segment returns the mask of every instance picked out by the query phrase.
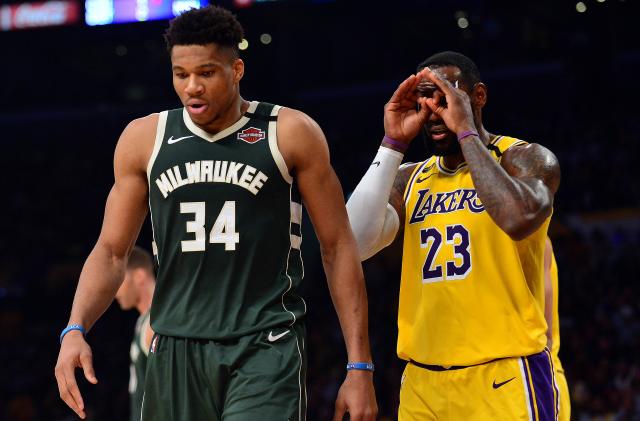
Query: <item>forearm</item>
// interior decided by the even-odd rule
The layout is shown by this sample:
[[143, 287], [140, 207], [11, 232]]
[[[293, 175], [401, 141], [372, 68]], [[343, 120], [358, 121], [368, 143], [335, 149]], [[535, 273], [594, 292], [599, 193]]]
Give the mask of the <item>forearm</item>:
[[355, 245], [351, 242], [343, 242], [334, 247], [322, 249], [322, 257], [330, 293], [339, 319], [345, 341], [349, 362], [371, 362], [371, 357], [368, 332], [368, 304], [362, 268], [358, 258]]
[[546, 213], [550, 207], [548, 200], [542, 192], [534, 190], [530, 185], [508, 174], [505, 170], [491, 155], [489, 151], [479, 138], [474, 135], [461, 140], [461, 148], [469, 169], [477, 194], [485, 209], [499, 227], [512, 237], [523, 237], [531, 233], [531, 228], [536, 226], [535, 221], [547, 216]]
[[69, 324], [79, 323], [88, 331], [109, 306], [112, 302], [116, 293], [124, 278], [126, 259], [126, 255], [117, 255], [107, 246], [98, 242], [87, 259], [81, 273], [73, 302]]
[[399, 225], [398, 214], [388, 205], [391, 192], [403, 156], [401, 153], [382, 146], [379, 150], [371, 165], [347, 202], [347, 210], [351, 226], [357, 242], [360, 260], [365, 260], [392, 242], [398, 230]]

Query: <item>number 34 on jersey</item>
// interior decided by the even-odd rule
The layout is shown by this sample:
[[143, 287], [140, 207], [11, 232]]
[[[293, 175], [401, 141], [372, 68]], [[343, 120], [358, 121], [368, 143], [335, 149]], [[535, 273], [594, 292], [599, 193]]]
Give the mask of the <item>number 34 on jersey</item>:
[[[181, 202], [179, 211], [183, 214], [194, 214], [194, 219], [190, 220], [186, 222], [186, 232], [195, 234], [195, 238], [181, 241], [182, 252], [201, 252], [206, 250], [206, 240], [205, 219], [207, 210], [205, 202]], [[239, 243], [239, 233], [235, 230], [236, 222], [236, 205], [235, 201], [226, 201], [221, 209], [209, 234], [209, 243], [214, 244], [224, 244], [225, 251], [232, 251], [236, 250], [236, 244]]]

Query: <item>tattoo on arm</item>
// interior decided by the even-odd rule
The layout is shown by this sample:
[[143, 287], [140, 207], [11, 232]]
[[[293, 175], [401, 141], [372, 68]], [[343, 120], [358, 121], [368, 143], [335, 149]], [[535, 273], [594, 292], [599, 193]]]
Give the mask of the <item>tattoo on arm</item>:
[[510, 175], [526, 182], [526, 180], [540, 180], [550, 191], [554, 195], [559, 186], [561, 176], [557, 158], [551, 151], [538, 144], [530, 144], [523, 147], [515, 147], [505, 151], [502, 161], [502, 166]]
[[560, 173], [557, 159], [553, 153], [540, 145], [534, 144], [513, 147], [504, 152], [499, 166], [495, 165], [493, 159], [482, 144], [469, 142], [462, 147], [465, 158], [469, 165], [478, 196], [492, 219], [507, 233], [514, 239], [522, 239], [534, 232], [550, 214], [553, 204], [553, 197], [559, 185]]
[[404, 227], [405, 211], [404, 192], [413, 171], [419, 163], [405, 163], [399, 168], [393, 184], [389, 199], [389, 203], [393, 206], [397, 213], [400, 221], [400, 227], [398, 232], [402, 231]]

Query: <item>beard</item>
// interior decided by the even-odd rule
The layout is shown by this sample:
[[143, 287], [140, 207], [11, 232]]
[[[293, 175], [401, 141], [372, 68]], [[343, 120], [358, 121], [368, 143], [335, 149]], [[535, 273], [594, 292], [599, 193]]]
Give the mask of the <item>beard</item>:
[[428, 155], [445, 156], [455, 155], [461, 153], [461, 147], [458, 141], [455, 133], [451, 132], [448, 134], [446, 138], [438, 141], [434, 141], [425, 127], [423, 127], [422, 132], [423, 142]]

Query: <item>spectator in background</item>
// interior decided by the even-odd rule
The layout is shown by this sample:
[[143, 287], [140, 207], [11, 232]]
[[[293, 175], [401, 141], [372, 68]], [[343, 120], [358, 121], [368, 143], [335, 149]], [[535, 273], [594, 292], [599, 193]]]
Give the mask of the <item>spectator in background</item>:
[[155, 278], [152, 257], [150, 253], [137, 246], [132, 250], [128, 260], [124, 280], [115, 297], [122, 310], [135, 309], [140, 313], [135, 326], [134, 336], [130, 349], [130, 356], [131, 360], [129, 384], [130, 408], [130, 421], [139, 421], [141, 416], [147, 358], [153, 334], [150, 324], [149, 312], [155, 287]]

